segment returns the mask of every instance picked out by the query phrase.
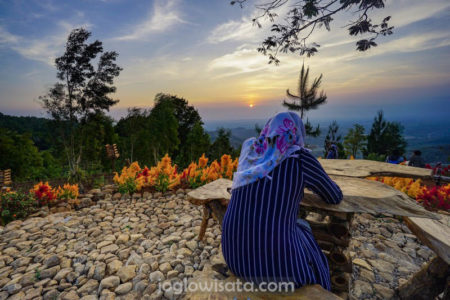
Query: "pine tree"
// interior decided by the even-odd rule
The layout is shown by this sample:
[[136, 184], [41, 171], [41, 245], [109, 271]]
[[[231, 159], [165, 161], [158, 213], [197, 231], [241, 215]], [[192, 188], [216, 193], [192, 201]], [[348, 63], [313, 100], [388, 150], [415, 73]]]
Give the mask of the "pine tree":
[[402, 154], [404, 153], [406, 146], [406, 142], [402, 135], [403, 128], [401, 124], [397, 122], [389, 122], [384, 119], [383, 111], [379, 111], [373, 122], [371, 130], [367, 140], [367, 148], [364, 154], [366, 156], [377, 154], [378, 156], [382, 155], [384, 156], [389, 155], [395, 150]]
[[[283, 106], [287, 107], [289, 110], [300, 111], [300, 116], [302, 120], [307, 110], [316, 109], [321, 105], [326, 103], [327, 97], [323, 91], [321, 91], [319, 96], [317, 96], [318, 90], [321, 84], [322, 74], [317, 78], [314, 79], [313, 84], [309, 88], [309, 67], [305, 70], [304, 64], [303, 64], [300, 72], [298, 86], [298, 95], [293, 94], [287, 89], [286, 93], [288, 97], [293, 101], [291, 102], [283, 101]], [[316, 128], [314, 128], [307, 118], [305, 125], [306, 134], [310, 136], [316, 137], [320, 135], [321, 132], [318, 124]]]
[[318, 107], [326, 102], [327, 97], [323, 91], [321, 91], [318, 97], [318, 90], [321, 84], [322, 74], [317, 78], [314, 79], [313, 84], [309, 88], [309, 66], [305, 72], [305, 67], [303, 63], [300, 73], [298, 85], [298, 95], [293, 94], [287, 89], [286, 93], [288, 97], [293, 101], [291, 102], [283, 101], [283, 106], [287, 107], [289, 110], [300, 111], [300, 115], [303, 120], [305, 112], [312, 109], [317, 109]]

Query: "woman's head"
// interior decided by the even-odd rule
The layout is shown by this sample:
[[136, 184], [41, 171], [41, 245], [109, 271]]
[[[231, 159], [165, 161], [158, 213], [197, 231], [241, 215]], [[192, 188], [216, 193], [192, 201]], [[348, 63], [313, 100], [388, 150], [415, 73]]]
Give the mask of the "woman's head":
[[301, 119], [296, 113], [290, 112], [282, 112], [267, 121], [258, 138], [256, 138], [253, 145], [257, 154], [261, 154], [265, 152], [269, 146], [275, 146], [283, 154], [290, 146], [295, 145], [302, 147], [304, 146], [305, 128]]
[[304, 147], [305, 128], [301, 119], [296, 113], [290, 112], [283, 112], [278, 114], [268, 120], [258, 137], [248, 139], [243, 143], [239, 160], [238, 171], [234, 174], [233, 189], [242, 185], [250, 183], [265, 176], [277, 165], [296, 151]]

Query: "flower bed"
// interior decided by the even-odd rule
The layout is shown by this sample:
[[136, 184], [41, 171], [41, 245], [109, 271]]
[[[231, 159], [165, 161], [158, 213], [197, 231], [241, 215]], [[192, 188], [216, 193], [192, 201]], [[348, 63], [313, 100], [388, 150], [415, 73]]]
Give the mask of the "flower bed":
[[78, 185], [74, 185], [66, 184], [57, 188], [53, 188], [47, 183], [40, 182], [33, 187], [28, 193], [19, 191], [14, 191], [7, 189], [0, 193], [0, 221], [3, 225], [8, 223], [17, 219], [25, 218], [39, 208], [45, 206], [54, 207], [62, 203], [67, 203], [70, 207], [74, 207], [79, 204], [78, 199]]
[[225, 178], [232, 179], [233, 173], [237, 170], [238, 159], [232, 160], [231, 155], [222, 155], [220, 162], [215, 160], [208, 165], [208, 159], [204, 154], [199, 158], [198, 162], [193, 162], [179, 174], [177, 165], [173, 165], [170, 157], [166, 154], [156, 166], [149, 168], [145, 166], [142, 170], [138, 163], [134, 162], [128, 167], [123, 168], [120, 175], [116, 173], [113, 181], [118, 185], [120, 194], [127, 193], [131, 194], [135, 192], [152, 191], [166, 192], [168, 190], [173, 190], [179, 188], [196, 188], [207, 183], [215, 180], [219, 178]]
[[403, 192], [412, 198], [416, 200], [416, 202], [422, 205], [427, 209], [432, 210], [443, 210], [449, 212], [450, 210], [450, 184], [439, 186], [431, 186], [423, 185], [421, 179], [413, 180], [412, 178], [390, 177], [369, 177], [366, 179], [379, 181], [393, 187], [398, 190]]

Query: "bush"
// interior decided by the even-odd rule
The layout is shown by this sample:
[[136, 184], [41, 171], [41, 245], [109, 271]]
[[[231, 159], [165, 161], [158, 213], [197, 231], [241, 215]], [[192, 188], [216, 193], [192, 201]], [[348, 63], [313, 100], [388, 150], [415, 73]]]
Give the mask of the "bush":
[[1, 224], [4, 225], [12, 221], [19, 219], [24, 218], [34, 211], [36, 207], [36, 203], [32, 197], [28, 193], [7, 191], [0, 194], [0, 198]]
[[367, 158], [368, 160], [379, 161], [384, 162], [386, 160], [386, 156], [382, 154], [371, 153], [369, 154], [368, 154]]

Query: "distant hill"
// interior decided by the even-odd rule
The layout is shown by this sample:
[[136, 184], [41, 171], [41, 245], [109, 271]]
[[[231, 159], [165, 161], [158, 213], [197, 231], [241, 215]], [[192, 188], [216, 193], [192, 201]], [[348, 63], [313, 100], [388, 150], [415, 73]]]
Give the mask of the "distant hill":
[[40, 150], [44, 150], [48, 149], [49, 145], [48, 141], [51, 139], [51, 131], [49, 127], [50, 119], [35, 117], [11, 116], [0, 113], [0, 128], [4, 128], [21, 134], [26, 133], [30, 133], [33, 140], [35, 144]]
[[[450, 163], [450, 121], [438, 121], [434, 122], [430, 121], [421, 121], [401, 120], [400, 122], [404, 127], [404, 135], [408, 144], [405, 153], [407, 159], [412, 155], [413, 150], [421, 150], [425, 161], [432, 164], [438, 162]], [[257, 135], [254, 128], [256, 121], [250, 120], [246, 123], [240, 120], [237, 127], [232, 127], [232, 121], [227, 121], [222, 124], [217, 120], [213, 127], [218, 127], [223, 126], [231, 131], [231, 141], [233, 146], [238, 148], [242, 143], [246, 139]], [[317, 157], [323, 156], [323, 146], [328, 127], [330, 122], [319, 122], [322, 131], [320, 136], [315, 138], [307, 137], [306, 141], [313, 154]], [[366, 135], [369, 131], [373, 120], [369, 120], [362, 122], [356, 122], [349, 120], [338, 121], [340, 128], [339, 133], [344, 137], [348, 130], [353, 124], [358, 123], [364, 126], [366, 130]], [[217, 134], [217, 130], [212, 131], [208, 131], [213, 141]], [[261, 120], [258, 124], [261, 127], [264, 121]]]

